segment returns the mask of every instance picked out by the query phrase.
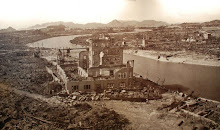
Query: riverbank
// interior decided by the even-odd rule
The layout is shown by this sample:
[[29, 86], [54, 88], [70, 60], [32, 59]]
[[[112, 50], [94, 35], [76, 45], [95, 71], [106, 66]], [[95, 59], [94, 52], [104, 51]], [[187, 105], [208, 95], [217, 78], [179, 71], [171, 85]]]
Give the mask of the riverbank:
[[179, 51], [171, 51], [167, 52], [161, 51], [141, 50], [124, 50], [124, 53], [128, 54], [137, 55], [135, 56], [140, 56], [148, 58], [155, 60], [164, 62], [168, 62], [184, 64], [192, 64], [199, 65], [214, 66], [219, 67], [220, 65], [220, 59], [210, 57], [210, 56], [199, 54], [193, 52]]

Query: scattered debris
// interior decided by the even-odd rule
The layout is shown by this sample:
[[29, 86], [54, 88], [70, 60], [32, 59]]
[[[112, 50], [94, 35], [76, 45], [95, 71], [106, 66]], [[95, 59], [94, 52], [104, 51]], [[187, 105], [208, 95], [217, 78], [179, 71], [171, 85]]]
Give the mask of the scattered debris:
[[0, 96], [1, 99], [0, 104], [2, 104], [0, 107], [1, 116], [0, 121], [0, 128], [3, 129], [58, 129], [65, 129], [69, 128], [76, 129], [86, 128], [97, 129], [104, 129], [102, 128], [111, 129], [120, 129], [125, 128], [129, 121], [123, 117], [119, 115], [114, 111], [106, 108], [95, 106], [97, 107], [93, 107], [86, 103], [77, 103], [70, 105], [55, 104], [51, 105], [46, 102], [32, 98], [21, 95], [16, 94], [7, 89], [7, 86], [0, 84], [1, 89], [0, 90], [1, 95]]

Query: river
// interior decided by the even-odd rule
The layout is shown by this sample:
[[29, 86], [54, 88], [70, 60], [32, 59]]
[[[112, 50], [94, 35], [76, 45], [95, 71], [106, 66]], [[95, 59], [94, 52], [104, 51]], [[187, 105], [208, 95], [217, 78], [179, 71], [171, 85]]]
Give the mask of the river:
[[129, 54], [124, 53], [123, 57], [124, 63], [128, 60], [134, 60], [134, 72], [154, 82], [161, 84], [172, 86], [176, 86], [184, 90], [184, 91], [189, 93], [193, 91], [195, 95], [206, 98], [220, 101], [220, 67], [218, 66], [210, 66], [191, 64], [186, 64], [170, 62], [165, 62], [140, 56]]
[[87, 36], [91, 34], [86, 34], [84, 35], [78, 35], [64, 36], [54, 37], [46, 39], [31, 43], [27, 44], [27, 46], [32, 47], [36, 47], [51, 48], [61, 49], [66, 48], [79, 48], [83, 47], [81, 45], [77, 45], [70, 43], [70, 39], [71, 40], [77, 37], [82, 36]]
[[[84, 36], [88, 36], [92, 34], [85, 34], [83, 35], [78, 35], [62, 36], [54, 37], [46, 39], [31, 43], [27, 44], [27, 46], [32, 47], [36, 47], [53, 48], [59, 49], [68, 48], [80, 48], [83, 46], [77, 45], [70, 43], [70, 39], [71, 40], [77, 37]], [[126, 33], [134, 33], [148, 31], [152, 31], [149, 29], [136, 29], [132, 32], [126, 32], [114, 33], [110, 33], [108, 34], [114, 35]]]
[[[220, 67], [212, 66], [201, 65], [191, 64], [186, 64], [170, 62], [165, 62], [152, 59], [144, 57], [124, 53], [123, 59], [125, 63], [128, 60], [133, 60], [135, 61], [134, 72], [141, 75], [145, 78], [147, 78], [152, 81], [160, 84], [169, 85], [176, 85], [180, 87], [185, 88], [184, 91], [189, 92], [194, 91], [196, 96], [197, 95], [206, 98], [207, 98], [220, 101]], [[28, 46], [33, 47], [57, 48], [79, 48], [82, 46], [78, 45], [70, 44], [70, 40], [74, 39], [75, 37], [82, 36], [86, 36], [84, 35], [75, 35], [71, 36], [65, 36], [55, 37], [28, 44]]]

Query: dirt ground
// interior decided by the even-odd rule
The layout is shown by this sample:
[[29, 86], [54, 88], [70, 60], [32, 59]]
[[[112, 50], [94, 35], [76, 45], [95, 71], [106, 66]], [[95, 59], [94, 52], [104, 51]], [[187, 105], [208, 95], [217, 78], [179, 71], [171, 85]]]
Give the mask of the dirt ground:
[[[125, 116], [131, 123], [128, 127], [133, 128], [139, 130], [162, 130], [160, 129], [169, 130], [180, 130], [185, 129], [183, 130], [200, 129], [205, 129], [210, 127], [205, 123], [194, 118], [189, 116], [185, 116], [180, 112], [175, 112], [164, 110], [158, 110], [158, 108], [162, 106], [163, 103], [168, 104], [172, 102], [162, 99], [158, 99], [160, 100], [152, 100], [151, 99], [149, 103], [144, 102], [140, 102], [118, 101], [105, 101], [100, 103], [103, 104], [108, 108], [112, 110], [114, 110], [118, 113]], [[169, 96], [170, 98], [170, 94], [166, 94], [163, 96]]]

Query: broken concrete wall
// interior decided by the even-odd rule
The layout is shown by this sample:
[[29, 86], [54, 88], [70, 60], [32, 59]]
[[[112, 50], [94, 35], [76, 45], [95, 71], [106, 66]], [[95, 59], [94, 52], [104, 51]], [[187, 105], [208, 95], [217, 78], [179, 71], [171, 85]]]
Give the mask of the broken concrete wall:
[[124, 83], [125, 83], [125, 86], [123, 87], [128, 87], [132, 85], [131, 82], [132, 84], [133, 78], [133, 68], [123, 68], [121, 69], [115, 73], [115, 78], [117, 83], [118, 81], [119, 86], [122, 86], [119, 84]]
[[88, 77], [88, 73], [85, 71], [87, 70], [85, 70], [79, 66], [78, 69], [78, 74], [83, 77]]
[[[98, 91], [106, 89], [108, 89], [121, 88], [121, 89], [125, 88], [129, 85], [126, 78], [124, 79], [110, 79], [101, 78], [94, 80], [90, 80], [74, 81], [67, 81], [66, 83], [66, 87], [69, 93], [71, 93], [75, 91]], [[87, 89], [85, 85], [89, 85], [90, 87], [88, 88]]]
[[69, 92], [70, 93], [74, 92], [75, 91], [94, 91], [95, 89], [94, 85], [94, 81], [86, 80], [82, 81], [71, 81], [67, 82], [67, 85], [66, 85]]
[[65, 82], [67, 81], [67, 77], [65, 71], [59, 66], [61, 65], [57, 65], [57, 71], [62, 81]]

